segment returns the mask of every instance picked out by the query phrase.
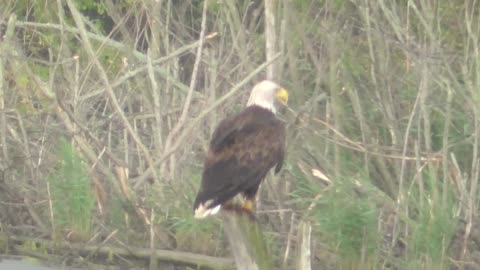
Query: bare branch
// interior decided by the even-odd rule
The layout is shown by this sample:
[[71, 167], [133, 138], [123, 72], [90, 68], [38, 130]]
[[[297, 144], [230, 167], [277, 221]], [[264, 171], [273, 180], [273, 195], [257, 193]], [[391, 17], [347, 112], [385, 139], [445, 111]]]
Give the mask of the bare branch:
[[[7, 122], [5, 112], [5, 88], [4, 67], [6, 60], [5, 56], [0, 56], [0, 137], [0, 142], [2, 150], [3, 158], [5, 161], [9, 161], [8, 147], [6, 137], [6, 130]], [[16, 21], [16, 15], [11, 15], [8, 22], [7, 30], [2, 42], [0, 39], [0, 51], [5, 52], [9, 52], [9, 46], [11, 46], [10, 42], [13, 35]]]
[[[277, 51], [277, 45], [276, 47], [277, 41], [275, 21], [275, 6], [278, 1], [272, 0], [265, 0], [265, 42], [266, 56], [267, 62], [274, 57]], [[267, 79], [274, 80], [276, 75], [276, 65], [272, 63], [267, 69]]]
[[165, 152], [169, 151], [169, 149], [172, 140], [177, 134], [183, 126], [185, 121], [187, 117], [188, 110], [189, 110], [192, 98], [192, 94], [195, 88], [198, 69], [200, 62], [202, 56], [203, 44], [206, 28], [206, 20], [207, 14], [208, 0], [205, 0], [204, 3], [202, 14], [201, 33], [200, 31], [199, 45], [197, 49], [196, 57], [192, 73], [189, 89], [183, 108], [181, 115], [173, 129], [170, 132], [166, 140], [165, 147]]
[[[98, 69], [100, 78], [101, 78], [106, 88], [107, 93], [114, 108], [116, 112], [120, 117], [129, 134], [141, 150], [145, 157], [150, 167], [154, 168], [154, 163], [152, 158], [148, 150], [143, 143], [138, 135], [134, 130], [124, 113], [116, 97], [115, 93], [106, 73], [98, 59], [93, 49], [86, 31], [85, 26], [81, 18], [81, 16], [75, 5], [71, 0], [67, 0], [67, 3], [74, 19], [79, 29], [83, 44], [87, 53], [93, 62], [96, 68]], [[156, 180], [157, 178], [157, 174], [155, 170], [153, 170], [153, 174]]]

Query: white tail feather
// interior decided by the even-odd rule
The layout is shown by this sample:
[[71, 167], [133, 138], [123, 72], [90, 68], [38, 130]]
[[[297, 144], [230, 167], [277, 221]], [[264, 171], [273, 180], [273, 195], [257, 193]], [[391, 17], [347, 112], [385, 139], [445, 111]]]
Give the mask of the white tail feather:
[[204, 204], [200, 204], [195, 210], [195, 212], [194, 217], [198, 219], [204, 218], [210, 215], [214, 215], [218, 213], [221, 208], [221, 205], [218, 205], [212, 208], [206, 208]]

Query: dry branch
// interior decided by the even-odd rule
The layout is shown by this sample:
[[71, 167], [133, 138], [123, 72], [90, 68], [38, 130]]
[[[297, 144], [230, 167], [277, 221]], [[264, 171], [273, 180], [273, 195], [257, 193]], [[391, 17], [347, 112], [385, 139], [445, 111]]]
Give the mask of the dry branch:
[[[266, 57], [267, 61], [273, 58], [277, 51], [277, 46], [276, 48], [277, 40], [275, 24], [275, 5], [278, 1], [270, 0], [265, 0], [265, 41]], [[274, 80], [278, 75], [276, 71], [276, 65], [272, 63], [267, 69], [267, 79]]]
[[[4, 161], [9, 161], [9, 154], [6, 136], [6, 132], [7, 128], [6, 127], [7, 123], [5, 111], [5, 90], [4, 67], [5, 63], [6, 65], [6, 60], [5, 56], [0, 56], [0, 143], [2, 146], [2, 152]], [[16, 15], [12, 15], [9, 19], [8, 25], [6, 33], [0, 42], [0, 51], [4, 52], [4, 53], [9, 51], [10, 41], [11, 37], [12, 37], [16, 19]]]
[[119, 247], [92, 245], [88, 245], [56, 242], [42, 239], [11, 236], [9, 239], [15, 249], [21, 251], [25, 243], [34, 244], [45, 248], [51, 251], [75, 251], [85, 256], [98, 255], [105, 256], [107, 257], [112, 255], [123, 256], [125, 257], [130, 256], [147, 260], [151, 258], [152, 254], [160, 261], [205, 267], [213, 269], [233, 269], [233, 261], [229, 259], [209, 256], [187, 252], [168, 250], [163, 250], [159, 249], [153, 250], [147, 248], [129, 247]]
[[[139, 136], [132, 127], [119, 103], [109, 79], [102, 65], [97, 57], [90, 41], [87, 34], [84, 23], [82, 20], [80, 12], [77, 9], [75, 5], [71, 0], [67, 0], [68, 6], [72, 14], [72, 16], [80, 31], [80, 34], [82, 38], [82, 42], [86, 51], [94, 65], [98, 70], [100, 79], [102, 80], [106, 88], [106, 92], [115, 111], [119, 116], [129, 134], [141, 150], [151, 168], [155, 164], [147, 148], [144, 144]], [[158, 179], [157, 175], [155, 170], [153, 170], [153, 175], [156, 180]]]
[[205, 0], [204, 3], [202, 15], [202, 19], [200, 36], [199, 38], [200, 44], [197, 49], [195, 61], [193, 67], [189, 89], [188, 93], [185, 99], [185, 102], [183, 106], [182, 112], [176, 124], [170, 132], [166, 140], [165, 146], [164, 153], [169, 151], [170, 146], [173, 139], [178, 133], [184, 125], [185, 121], [186, 121], [188, 112], [191, 104], [192, 99], [192, 95], [194, 91], [197, 79], [197, 76], [201, 58], [202, 58], [203, 46], [203, 42], [206, 30], [206, 20], [207, 14], [208, 0]]
[[[169, 79], [178, 89], [184, 93], [188, 93], [188, 87], [179, 80], [174, 77], [170, 76], [164, 70], [157, 66], [171, 60], [175, 59], [180, 56], [199, 46], [201, 41], [199, 40], [187, 45], [180, 47], [168, 55], [159, 58], [151, 61], [159, 75], [165, 79]], [[65, 25], [62, 25], [50, 23], [43, 23], [23, 21], [17, 21], [15, 25], [19, 27], [30, 28], [41, 28], [45, 29], [63, 31], [75, 34], [79, 34], [80, 30], [76, 28]], [[106, 45], [121, 50], [126, 50], [125, 44], [108, 38], [104, 36], [85, 31], [86, 35], [92, 40], [101, 42]], [[112, 82], [110, 86], [115, 87], [121, 84], [140, 73], [146, 71], [148, 67], [146, 64], [128, 72], [124, 75]], [[83, 101], [101, 94], [105, 92], [105, 88], [101, 88], [101, 89], [89, 92], [79, 98], [79, 101]], [[143, 53], [133, 49], [133, 55], [141, 61], [146, 62], [148, 56]], [[205, 36], [204, 41], [212, 39], [219, 35], [216, 31]]]

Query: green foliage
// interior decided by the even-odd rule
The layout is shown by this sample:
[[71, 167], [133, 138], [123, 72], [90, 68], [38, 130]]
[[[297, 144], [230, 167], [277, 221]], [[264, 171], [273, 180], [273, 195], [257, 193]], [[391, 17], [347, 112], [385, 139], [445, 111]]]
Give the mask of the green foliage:
[[376, 255], [378, 247], [377, 209], [375, 204], [365, 195], [357, 191], [365, 189], [366, 183], [355, 182], [356, 180], [347, 180], [337, 181], [327, 188], [323, 189], [317, 185], [304, 180], [300, 180], [299, 187], [294, 195], [302, 205], [303, 209], [308, 208], [314, 199], [316, 205], [312, 210], [310, 216], [318, 232], [323, 240], [329, 244], [330, 248], [337, 251], [341, 259], [339, 263], [341, 265], [360, 264], [361, 261], [372, 261]]
[[[449, 184], [447, 191], [442, 191], [440, 182], [429, 174], [424, 172], [425, 186], [422, 194], [417, 187], [412, 191], [409, 200], [410, 211], [415, 213], [410, 225], [413, 229], [409, 241], [409, 254], [413, 258], [412, 263], [416, 265], [423, 269], [449, 269], [447, 250], [455, 231], [458, 219], [455, 213], [457, 209], [453, 192]], [[446, 192], [446, 201], [442, 203], [442, 192]]]
[[323, 236], [330, 242], [331, 246], [336, 248], [343, 259], [347, 261], [356, 261], [360, 259], [362, 255], [371, 256], [375, 254], [377, 243], [377, 213], [375, 205], [366, 198], [359, 197], [352, 182], [345, 181], [335, 183], [334, 187], [326, 193], [319, 206], [314, 210], [314, 221], [316, 221]]
[[52, 170], [49, 177], [54, 218], [54, 222], [53, 226], [57, 233], [61, 230], [68, 230], [72, 232], [81, 239], [87, 239], [91, 234], [95, 201], [87, 166], [82, 158], [70, 143], [62, 139], [59, 146], [58, 153], [58, 163]]
[[[213, 255], [219, 243], [222, 239], [223, 233], [222, 225], [216, 218], [208, 218], [200, 220], [194, 218], [192, 206], [200, 183], [201, 175], [201, 171], [193, 170], [185, 173], [189, 181], [182, 181], [183, 184], [169, 185], [164, 186], [162, 192], [162, 196], [158, 196], [158, 191], [152, 190], [147, 196], [149, 199], [148, 203], [152, 205], [155, 209], [156, 213], [159, 213], [156, 222], [174, 234], [179, 248], [191, 250], [203, 253], [209, 253]], [[224, 250], [219, 253], [223, 254]]]
[[105, 13], [105, 7], [101, 2], [92, 0], [78, 0], [76, 1], [77, 7], [78, 9], [82, 11], [88, 11], [92, 10], [101, 15]]
[[122, 201], [117, 197], [113, 197], [115, 198], [111, 198], [110, 202], [109, 213], [109, 221], [111, 224], [116, 226], [116, 228], [121, 227], [124, 223], [125, 225], [125, 207]]
[[99, 31], [103, 32], [107, 32], [106, 26], [110, 24], [110, 20], [106, 14], [106, 9], [104, 5], [101, 1], [89, 0], [77, 0], [76, 3], [78, 9], [90, 19]]
[[48, 255], [48, 250], [46, 246], [40, 243], [34, 241], [26, 240], [28, 241], [24, 241], [18, 248], [19, 249], [28, 252], [36, 254]]

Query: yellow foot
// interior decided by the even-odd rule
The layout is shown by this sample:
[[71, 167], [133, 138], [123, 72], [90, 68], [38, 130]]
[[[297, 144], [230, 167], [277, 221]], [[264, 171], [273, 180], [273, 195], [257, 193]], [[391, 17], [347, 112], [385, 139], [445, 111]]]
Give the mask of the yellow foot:
[[253, 201], [249, 199], [245, 199], [245, 200], [241, 206], [242, 209], [249, 212], [253, 212]]

